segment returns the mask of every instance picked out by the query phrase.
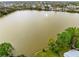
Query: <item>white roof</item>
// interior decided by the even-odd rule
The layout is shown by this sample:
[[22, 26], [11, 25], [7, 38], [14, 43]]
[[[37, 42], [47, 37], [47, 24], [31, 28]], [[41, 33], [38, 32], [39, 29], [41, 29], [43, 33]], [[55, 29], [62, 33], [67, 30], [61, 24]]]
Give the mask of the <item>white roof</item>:
[[64, 57], [79, 57], [79, 51], [75, 50], [71, 50], [69, 51], [64, 53]]

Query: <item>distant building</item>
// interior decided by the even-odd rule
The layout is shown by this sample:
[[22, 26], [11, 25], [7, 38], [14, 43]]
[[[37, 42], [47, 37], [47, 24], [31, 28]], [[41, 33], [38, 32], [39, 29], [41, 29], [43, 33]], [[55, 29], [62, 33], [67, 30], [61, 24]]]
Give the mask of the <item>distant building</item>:
[[66, 8], [74, 10], [77, 8], [79, 8], [79, 6], [71, 5], [71, 4], [67, 6], [66, 7]]
[[36, 8], [36, 4], [35, 6], [33, 3], [32, 8]]

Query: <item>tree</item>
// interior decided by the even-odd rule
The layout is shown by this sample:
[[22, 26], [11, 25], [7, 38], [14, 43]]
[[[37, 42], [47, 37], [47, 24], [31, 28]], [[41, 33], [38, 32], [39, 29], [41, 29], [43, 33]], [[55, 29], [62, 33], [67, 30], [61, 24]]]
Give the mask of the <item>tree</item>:
[[[52, 43], [49, 45], [49, 47], [52, 51], [54, 51], [59, 54], [60, 56], [63, 56], [64, 52], [68, 51], [68, 50], [71, 50], [72, 48], [71, 49], [72, 45], [75, 45], [75, 49], [77, 48], [77, 49], [79, 48], [79, 28], [76, 28], [76, 27], [69, 27], [69, 28], [65, 29], [65, 31], [63, 31], [64, 32], [58, 33], [58, 35], [57, 35], [57, 39], [55, 43]], [[73, 40], [73, 37], [76, 36], [76, 38]], [[74, 41], [76, 42], [74, 43]], [[76, 40], [76, 41], [75, 41]]]

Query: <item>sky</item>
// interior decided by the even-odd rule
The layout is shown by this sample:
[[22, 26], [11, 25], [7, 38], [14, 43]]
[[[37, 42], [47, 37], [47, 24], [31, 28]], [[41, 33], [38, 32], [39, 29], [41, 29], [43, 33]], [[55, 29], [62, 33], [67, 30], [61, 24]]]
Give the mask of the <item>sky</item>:
[[0, 0], [3, 1], [79, 1], [79, 0]]

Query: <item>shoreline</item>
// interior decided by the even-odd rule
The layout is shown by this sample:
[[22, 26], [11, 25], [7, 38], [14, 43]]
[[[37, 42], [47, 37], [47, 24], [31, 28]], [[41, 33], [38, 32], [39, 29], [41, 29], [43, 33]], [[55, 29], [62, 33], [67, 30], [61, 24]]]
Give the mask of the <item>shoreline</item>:
[[4, 17], [3, 16], [7, 15], [16, 11], [23, 10], [30, 10], [43, 11], [53, 11], [58, 12], [62, 12], [75, 13], [79, 13], [79, 11], [71, 10], [63, 10], [65, 11], [61, 10], [48, 10], [36, 9], [18, 9], [14, 8], [16, 9], [8, 8], [2, 8], [4, 9], [0, 10], [0, 17]]

